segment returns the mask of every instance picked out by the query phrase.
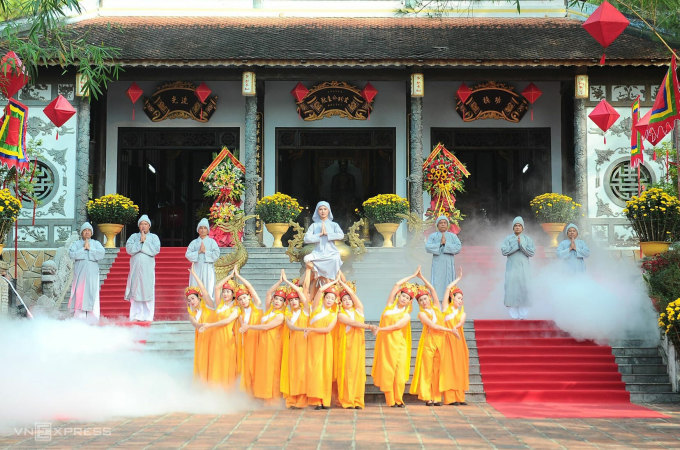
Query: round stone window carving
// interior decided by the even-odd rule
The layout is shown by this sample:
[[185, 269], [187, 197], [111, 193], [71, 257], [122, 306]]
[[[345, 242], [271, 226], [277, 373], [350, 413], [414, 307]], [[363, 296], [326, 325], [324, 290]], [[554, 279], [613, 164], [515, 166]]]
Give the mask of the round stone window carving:
[[[604, 176], [604, 187], [608, 197], [618, 206], [625, 207], [626, 202], [634, 196], [638, 194], [637, 168], [631, 168], [629, 158], [622, 158], [613, 162], [607, 169]], [[643, 185], [649, 185], [655, 182], [655, 178], [653, 172], [644, 164], [640, 164], [640, 183]]]
[[[48, 162], [39, 160], [33, 176], [34, 193], [38, 201], [43, 205], [49, 202], [53, 198], [57, 191], [58, 185], [58, 180], [55, 175], [55, 171]], [[32, 202], [28, 199], [22, 196], [22, 205], [27, 208], [32, 208], [33, 206]]]

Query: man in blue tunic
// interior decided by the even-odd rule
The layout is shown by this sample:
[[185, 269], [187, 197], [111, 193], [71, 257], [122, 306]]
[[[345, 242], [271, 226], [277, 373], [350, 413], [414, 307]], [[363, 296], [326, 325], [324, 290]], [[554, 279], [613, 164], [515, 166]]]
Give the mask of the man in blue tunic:
[[161, 245], [158, 236], [150, 232], [151, 221], [147, 215], [142, 215], [138, 220], [139, 233], [132, 234], [126, 242], [126, 251], [130, 256], [130, 270], [127, 282], [124, 299], [130, 302], [130, 311], [129, 320], [134, 321], [153, 321], [155, 306], [155, 257], [160, 251]]
[[433, 254], [431, 270], [431, 281], [440, 299], [442, 300], [447, 286], [456, 278], [454, 260], [454, 255], [458, 254], [461, 250], [461, 243], [456, 234], [449, 231], [450, 223], [447, 216], [441, 214], [436, 221], [437, 231], [433, 232], [428, 238], [425, 246], [427, 252]]
[[[209, 222], [206, 218], [202, 218], [197, 226], [197, 232], [199, 236], [190, 243], [184, 256], [191, 262], [194, 263], [194, 268], [195, 272], [203, 283], [208, 293], [213, 294], [215, 282], [215, 273], [214, 264], [220, 256], [220, 249], [216, 241], [209, 236]], [[192, 275], [190, 275], [188, 286], [197, 286], [198, 284]]]
[[89, 222], [85, 222], [80, 229], [81, 238], [69, 247], [69, 257], [74, 260], [74, 269], [71, 293], [68, 307], [74, 318], [79, 318], [96, 321], [100, 315], [100, 294], [99, 261], [105, 257], [105, 250], [99, 241], [92, 239], [93, 229]]
[[507, 257], [504, 289], [505, 287], [504, 303], [509, 309], [510, 316], [514, 319], [526, 319], [528, 312], [528, 306], [530, 306], [529, 286], [530, 270], [530, 262], [529, 258], [534, 256], [535, 252], [534, 244], [531, 238], [523, 234], [524, 226], [523, 218], [518, 216], [513, 221], [513, 233], [505, 238], [501, 247], [502, 255]]
[[578, 228], [575, 224], [571, 223], [565, 228], [567, 239], [561, 241], [556, 250], [557, 257], [564, 261], [565, 265], [570, 272], [579, 273], [585, 272], [585, 260], [583, 259], [590, 255], [590, 251], [586, 243], [582, 240], [578, 238]]

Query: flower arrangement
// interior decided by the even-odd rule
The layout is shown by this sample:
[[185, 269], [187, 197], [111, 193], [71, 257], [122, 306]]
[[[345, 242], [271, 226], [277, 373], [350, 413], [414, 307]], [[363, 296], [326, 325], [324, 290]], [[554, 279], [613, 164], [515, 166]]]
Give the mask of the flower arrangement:
[[362, 205], [365, 216], [374, 223], [400, 223], [403, 219], [397, 216], [399, 214], [407, 214], [409, 210], [409, 204], [408, 200], [395, 194], [381, 194], [365, 200]]
[[215, 203], [210, 208], [209, 217], [211, 224], [216, 226], [221, 225], [225, 225], [233, 219], [235, 215], [242, 212], [239, 207], [234, 204], [230, 203], [221, 203], [219, 204]]
[[432, 195], [441, 194], [445, 192], [464, 191], [463, 174], [459, 168], [451, 160], [441, 157], [434, 160], [428, 165], [423, 168], [423, 188]]
[[266, 223], [287, 223], [296, 220], [303, 209], [295, 198], [288, 195], [278, 192], [273, 195], [264, 197], [257, 202], [255, 210], [260, 219]]
[[658, 323], [659, 327], [663, 330], [668, 337], [675, 346], [676, 348], [680, 348], [680, 298], [678, 298], [671, 302], [666, 306], [665, 311], [659, 314]]
[[580, 214], [581, 205], [573, 201], [571, 197], [565, 195], [554, 193], [546, 193], [535, 197], [530, 203], [530, 206], [534, 212], [537, 220], [541, 223], [570, 223], [575, 221]]
[[677, 298], [680, 293], [680, 249], [676, 248], [664, 253], [658, 254], [650, 258], [645, 258], [642, 263], [643, 277], [647, 285], [649, 297], [652, 298], [656, 308], [660, 311], [664, 310], [667, 304]]
[[0, 189], [0, 245], [4, 244], [7, 235], [17, 218], [22, 206], [21, 201], [12, 194], [9, 189]]
[[217, 197], [220, 203], [229, 201], [238, 204], [245, 190], [244, 179], [244, 174], [242, 170], [234, 164], [230, 158], [225, 158], [204, 178], [203, 185], [206, 197]]
[[676, 241], [680, 236], [680, 200], [670, 195], [659, 188], [650, 188], [638, 196], [634, 196], [627, 203], [623, 211], [641, 242], [659, 241], [664, 242]]
[[88, 202], [87, 207], [88, 215], [91, 221], [97, 224], [113, 223], [118, 224], [126, 224], [131, 222], [139, 216], [139, 207], [128, 198], [119, 194], [109, 194]]

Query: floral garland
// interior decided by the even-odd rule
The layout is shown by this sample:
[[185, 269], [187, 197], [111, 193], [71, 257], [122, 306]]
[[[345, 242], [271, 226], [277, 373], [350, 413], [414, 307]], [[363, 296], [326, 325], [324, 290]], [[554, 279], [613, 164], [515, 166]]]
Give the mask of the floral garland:
[[210, 173], [203, 182], [206, 197], [217, 197], [216, 202], [229, 202], [239, 203], [242, 196], [245, 190], [244, 175], [242, 171], [237, 167], [233, 163], [230, 158], [225, 158]]
[[463, 171], [450, 159], [440, 156], [432, 161], [423, 168], [423, 188], [431, 195], [431, 202], [430, 207], [426, 212], [426, 217], [438, 217], [443, 214], [449, 219], [453, 231], [457, 233], [460, 230], [458, 226], [459, 222], [465, 217], [459, 210], [455, 208], [455, 191], [464, 192]]

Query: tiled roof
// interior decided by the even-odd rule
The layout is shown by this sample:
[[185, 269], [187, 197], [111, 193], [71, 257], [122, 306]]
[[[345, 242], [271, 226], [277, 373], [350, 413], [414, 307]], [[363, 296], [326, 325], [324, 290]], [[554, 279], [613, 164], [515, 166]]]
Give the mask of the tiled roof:
[[[552, 66], [597, 65], [603, 49], [581, 26], [581, 21], [571, 19], [523, 18], [232, 18], [210, 17], [99, 17], [78, 22], [73, 25], [78, 32], [88, 29], [88, 41], [106, 44], [122, 48], [121, 62], [126, 66], [200, 66], [211, 67], [274, 66], [286, 67], [299, 66], [386, 67], [408, 65], [436, 67]], [[667, 64], [669, 55], [662, 45], [627, 30], [607, 50], [607, 65], [634, 65]]]

